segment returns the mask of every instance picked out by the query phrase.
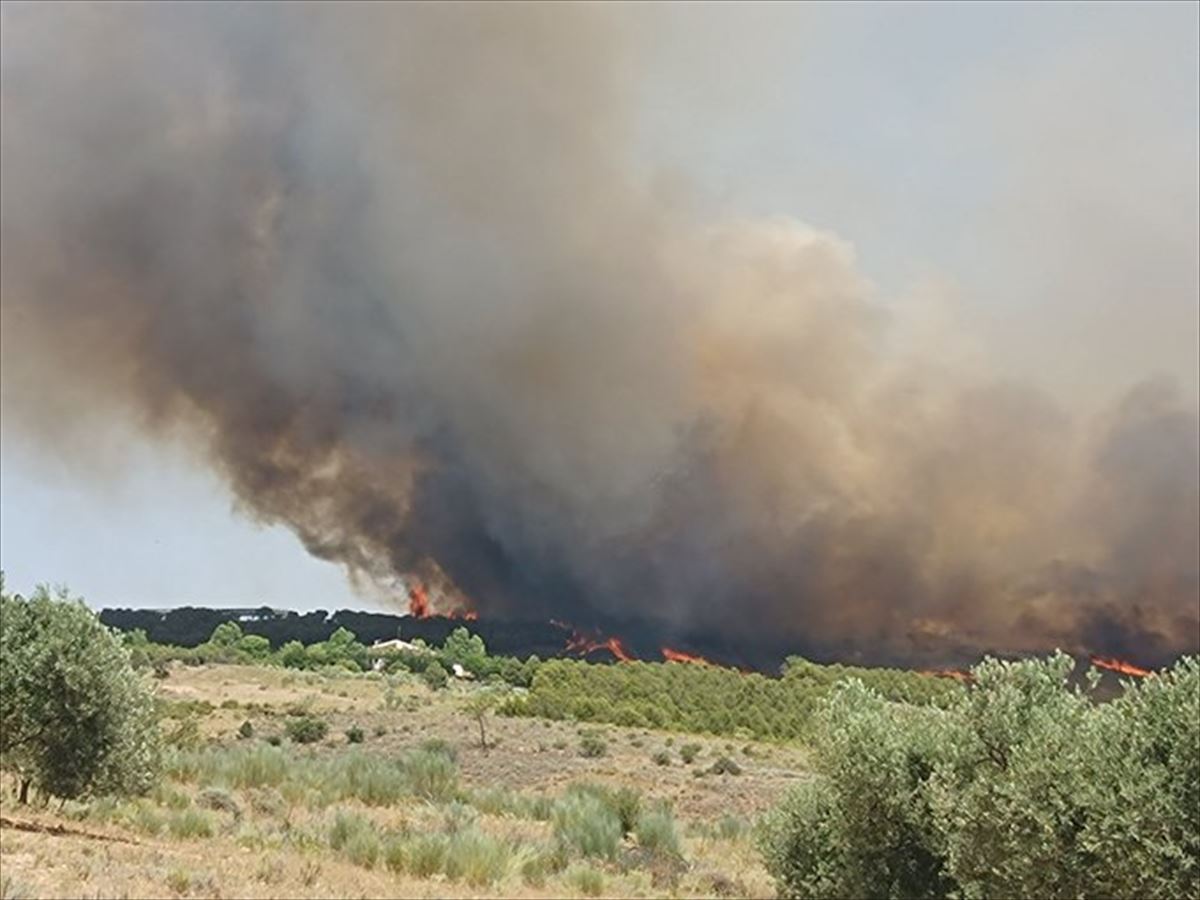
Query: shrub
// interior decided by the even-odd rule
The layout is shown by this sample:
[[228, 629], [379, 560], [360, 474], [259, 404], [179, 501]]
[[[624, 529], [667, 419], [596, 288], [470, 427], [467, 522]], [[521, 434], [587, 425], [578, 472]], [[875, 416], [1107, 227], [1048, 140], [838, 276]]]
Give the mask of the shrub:
[[355, 744], [359, 744], [363, 742], [365, 734], [362, 728], [356, 725], [353, 725], [345, 731], [345, 733], [348, 743]]
[[338, 810], [329, 832], [329, 844], [332, 849], [339, 851], [354, 864], [369, 868], [373, 867], [378, 859], [383, 848], [378, 834], [372, 822], [360, 813]]
[[434, 691], [444, 689], [447, 685], [449, 680], [449, 676], [445, 668], [438, 662], [434, 661], [422, 672], [422, 677], [428, 687]]
[[175, 893], [182, 895], [186, 895], [191, 889], [192, 881], [190, 873], [183, 869], [175, 868], [168, 873], [166, 881], [169, 888]]
[[669, 766], [671, 762], [671, 755], [669, 751], [665, 749], [661, 749], [653, 754], [651, 758], [656, 765], [661, 766]]
[[442, 870], [446, 856], [448, 840], [443, 834], [428, 834], [415, 836], [407, 845], [407, 872], [419, 878], [428, 878]]
[[446, 834], [453, 835], [463, 831], [474, 825], [478, 817], [476, 809], [465, 803], [455, 800], [443, 806], [443, 830]]
[[202, 790], [197, 796], [197, 805], [203, 808], [229, 813], [236, 817], [240, 817], [241, 809], [238, 803], [228, 791], [218, 788], [209, 787]]
[[0, 765], [17, 773], [21, 801], [26, 800], [29, 786], [45, 794], [69, 799], [96, 793], [142, 793], [154, 785], [160, 761], [160, 741], [150, 689], [131, 665], [129, 649], [77, 599], [71, 599], [64, 588], [53, 597], [47, 587], [39, 586], [30, 600], [6, 592], [0, 574]]
[[364, 832], [374, 832], [374, 827], [370, 821], [359, 812], [349, 812], [340, 809], [335, 812], [334, 818], [329, 830], [329, 846], [335, 850], [341, 850], [347, 846], [353, 837]]
[[715, 775], [725, 774], [738, 775], [742, 774], [742, 769], [738, 763], [730, 757], [722, 755], [709, 767], [708, 772]]
[[306, 715], [290, 719], [285, 726], [285, 731], [289, 739], [296, 743], [307, 744], [321, 741], [326, 735], [328, 731], [328, 724], [324, 720], [314, 716]]
[[634, 832], [638, 845], [654, 853], [676, 856], [680, 856], [680, 845], [673, 814], [668, 807], [659, 807], [642, 812], [635, 825]]
[[635, 788], [624, 786], [616, 788], [589, 782], [576, 782], [569, 786], [565, 794], [567, 798], [578, 796], [586, 796], [596, 799], [614, 814], [620, 824], [622, 835], [632, 832], [642, 809], [642, 798], [640, 792]]
[[613, 858], [621, 842], [622, 828], [620, 820], [610, 807], [593, 794], [579, 792], [567, 795], [558, 803], [553, 816], [553, 832], [559, 849], [566, 854], [572, 852], [587, 856]]
[[569, 869], [566, 875], [567, 881], [581, 893], [587, 896], [599, 896], [604, 892], [605, 884], [603, 873], [589, 866], [576, 864]]
[[372, 868], [379, 857], [382, 847], [378, 834], [373, 829], [358, 832], [351, 836], [343, 849], [344, 855], [352, 862], [365, 868]]
[[411, 793], [424, 799], [439, 801], [450, 799], [458, 792], [458, 773], [454, 761], [443, 753], [418, 750], [410, 753], [404, 760], [402, 765], [408, 787]]
[[453, 762], [457, 762], [458, 756], [456, 748], [450, 743], [444, 739], [440, 738], [431, 738], [423, 741], [420, 745], [419, 749], [425, 752], [443, 755]]
[[273, 788], [252, 789], [249, 794], [249, 801], [252, 809], [256, 812], [264, 815], [276, 817], [282, 816], [287, 811], [287, 804], [281, 793]]
[[743, 837], [747, 830], [747, 825], [745, 821], [737, 817], [726, 814], [722, 816], [718, 821], [715, 829], [715, 833], [718, 838], [729, 840], [737, 840]]
[[857, 896], [858, 881], [839, 828], [837, 796], [829, 783], [823, 779], [803, 782], [791, 791], [781, 805], [765, 816], [760, 826], [758, 841], [765, 865], [776, 881], [778, 896], [785, 898], [836, 898]]
[[516, 864], [517, 870], [521, 872], [521, 880], [530, 887], [537, 888], [545, 887], [547, 875], [562, 869], [562, 854], [558, 853], [553, 847], [537, 846], [529, 847], [522, 847], [521, 853], [517, 855], [521, 862]]
[[211, 837], [213, 833], [212, 823], [208, 815], [201, 811], [193, 808], [174, 813], [168, 820], [168, 830], [173, 837], [183, 839], [203, 837], [204, 838]]
[[163, 735], [162, 741], [167, 749], [193, 749], [200, 744], [200, 734], [199, 725], [195, 717], [189, 716], [178, 722]]
[[550, 855], [534, 849], [522, 857], [518, 866], [523, 882], [531, 887], [540, 888], [544, 886], [547, 876], [551, 870]]
[[410, 792], [410, 783], [402, 764], [355, 750], [330, 760], [320, 778], [320, 783], [340, 799], [357, 799], [366, 805], [381, 806], [395, 803], [406, 793]]
[[258, 745], [175, 753], [168, 758], [167, 770], [182, 781], [196, 781], [205, 785], [220, 785], [239, 788], [249, 788], [265, 786], [276, 786], [282, 783], [288, 773], [289, 760], [283, 751], [271, 746]]
[[599, 733], [594, 731], [587, 731], [582, 734], [580, 741], [580, 755], [585, 757], [594, 758], [604, 756], [607, 752], [607, 743]]
[[146, 834], [155, 836], [161, 833], [167, 826], [167, 818], [164, 813], [149, 803], [138, 802], [126, 820], [132, 827]]
[[179, 809], [186, 808], [191, 802], [188, 795], [161, 782], [150, 792], [149, 797], [156, 804], [172, 809]]
[[253, 737], [254, 731], [253, 724], [248, 720], [244, 720], [238, 730], [238, 735], [240, 739], [248, 739]]
[[681, 746], [680, 751], [680, 757], [685, 764], [691, 764], [696, 758], [702, 750], [701, 745], [694, 743], [689, 743]]
[[501, 816], [512, 814], [524, 809], [524, 800], [503, 787], [496, 787], [475, 792], [471, 799], [471, 804], [482, 813], [490, 815]]
[[510, 849], [505, 843], [482, 833], [474, 828], [467, 828], [451, 836], [448, 840], [443, 870], [450, 879], [462, 878], [474, 887], [488, 886], [503, 878], [507, 872], [510, 855]]
[[555, 805], [553, 798], [544, 794], [537, 794], [526, 797], [523, 806], [523, 814], [529, 818], [539, 821], [548, 821], [552, 818]]
[[394, 873], [400, 874], [406, 870], [408, 863], [408, 843], [402, 836], [393, 834], [384, 841], [382, 848], [382, 858], [386, 867]]

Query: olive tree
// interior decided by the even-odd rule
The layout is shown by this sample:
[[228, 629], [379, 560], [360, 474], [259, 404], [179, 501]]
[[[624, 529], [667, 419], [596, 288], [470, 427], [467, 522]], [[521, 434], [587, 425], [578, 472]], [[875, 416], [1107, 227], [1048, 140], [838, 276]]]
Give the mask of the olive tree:
[[973, 685], [944, 709], [890, 702], [855, 680], [839, 686], [821, 707], [816, 735], [817, 777], [795, 790], [760, 828], [759, 843], [782, 897], [1167, 897], [1200, 895], [1200, 660], [1185, 657], [1171, 670], [1125, 686], [1123, 694], [1110, 702], [1096, 702], [1094, 690], [1099, 675], [1089, 671], [1086, 685], [1072, 684], [1073, 660], [1060, 653], [1046, 660], [986, 661], [973, 669]]
[[27, 801], [30, 786], [47, 796], [71, 798], [94, 794], [143, 792], [153, 784], [159, 757], [158, 733], [151, 692], [131, 664], [129, 650], [80, 600], [71, 598], [64, 587], [53, 592], [40, 585], [29, 599], [7, 593], [0, 582], [0, 766], [17, 774], [21, 802]]

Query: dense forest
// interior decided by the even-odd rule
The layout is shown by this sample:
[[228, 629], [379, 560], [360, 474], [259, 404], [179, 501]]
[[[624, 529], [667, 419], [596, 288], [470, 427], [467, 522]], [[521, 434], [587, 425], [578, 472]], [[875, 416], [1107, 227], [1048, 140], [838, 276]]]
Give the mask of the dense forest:
[[[182, 607], [169, 610], [135, 609], [103, 609], [100, 614], [102, 624], [127, 632], [140, 630], [154, 643], [194, 648], [207, 641], [219, 625], [235, 621], [244, 633], [265, 637], [274, 650], [293, 640], [308, 645], [326, 641], [341, 627], [353, 632], [359, 641], [368, 644], [401, 636], [407, 641], [419, 638], [432, 645], [441, 645], [462, 620], [439, 616], [419, 617], [346, 610], [331, 613], [321, 610], [305, 613], [277, 610], [268, 607], [215, 609], [199, 607]], [[483, 638], [492, 652], [502, 655], [552, 657], [565, 653], [570, 630], [550, 622], [470, 621], [471, 630]]]

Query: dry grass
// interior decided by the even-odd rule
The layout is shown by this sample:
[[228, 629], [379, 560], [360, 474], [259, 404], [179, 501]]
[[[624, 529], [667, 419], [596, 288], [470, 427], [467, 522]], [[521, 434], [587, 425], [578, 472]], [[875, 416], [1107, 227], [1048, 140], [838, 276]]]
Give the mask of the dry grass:
[[[603, 896], [772, 896], [773, 890], [744, 826], [779, 798], [780, 791], [804, 773], [804, 756], [798, 748], [755, 745], [750, 756], [734, 748], [744, 775], [693, 777], [692, 772], [731, 750], [724, 739], [678, 738], [700, 746], [695, 766], [658, 767], [647, 756], [646, 747], [662, 746], [671, 734], [604, 726], [608, 753], [595, 759], [578, 755], [579, 726], [573, 723], [497, 718], [488, 726], [498, 745], [485, 754], [477, 745], [477, 727], [461, 710], [466, 684], [433, 694], [415, 679], [389, 689], [386, 681], [368, 676], [329, 676], [244, 666], [174, 667], [159, 692], [174, 701], [203, 701], [213, 708], [196, 706], [200, 736], [220, 753], [266, 748], [260, 739], [282, 731], [287, 716], [304, 710], [330, 723], [329, 737], [314, 746], [281, 748], [298, 767], [321, 773], [341, 770], [352, 752], [394, 760], [432, 740], [444, 741], [458, 753], [460, 802], [406, 796], [367, 805], [353, 793], [336, 793], [292, 775], [266, 784], [207, 784], [203, 775], [169, 780], [149, 798], [127, 803], [68, 804], [62, 813], [14, 804], [9, 786], [0, 786], [0, 808], [7, 818], [40, 827], [59, 826], [59, 833], [0, 827], [5, 897], [342, 897], [548, 897], [593, 895], [600, 884]], [[584, 781], [636, 788], [650, 801], [674, 805], [683, 864], [650, 858], [631, 836], [613, 858], [556, 858], [551, 810], [570, 784]], [[405, 857], [428, 836], [441, 836], [456, 848], [427, 875], [415, 876]], [[332, 847], [330, 833], [339, 814], [361, 830]], [[344, 731], [353, 724], [363, 728], [365, 741], [350, 747]], [[237, 729], [249, 719], [256, 738], [239, 740]]]

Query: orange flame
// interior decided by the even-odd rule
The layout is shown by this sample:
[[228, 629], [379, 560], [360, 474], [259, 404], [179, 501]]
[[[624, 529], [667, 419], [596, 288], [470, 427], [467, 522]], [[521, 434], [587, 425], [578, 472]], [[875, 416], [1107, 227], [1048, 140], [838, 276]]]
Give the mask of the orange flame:
[[973, 677], [970, 672], [953, 669], [936, 669], [932, 670], [920, 670], [919, 674], [937, 677], [950, 678], [968, 684], [973, 681]]
[[572, 626], [561, 621], [552, 619], [551, 623], [571, 632], [566, 643], [566, 651], [584, 656], [596, 650], [606, 649], [617, 659], [621, 661], [631, 661], [635, 658], [627, 649], [619, 638], [611, 636], [606, 638], [599, 634], [587, 634]]
[[623, 661], [630, 661], [634, 658], [626, 649], [620, 640], [615, 637], [609, 637], [598, 646], [608, 649], [617, 659]]
[[428, 618], [431, 614], [430, 604], [427, 592], [423, 584], [417, 582], [410, 588], [409, 595], [409, 612], [411, 616], [420, 619]]
[[[455, 620], [473, 621], [478, 619], [478, 613], [474, 610], [463, 605], [446, 612], [435, 611], [428, 590], [422, 582], [415, 582], [409, 592], [409, 614], [416, 618], [423, 619], [438, 616]], [[466, 603], [465, 598], [458, 597], [457, 603], [461, 604]], [[446, 595], [439, 595], [444, 601]]]
[[1111, 657], [1104, 657], [1094, 655], [1090, 657], [1090, 662], [1097, 667], [1128, 675], [1140, 677], [1145, 677], [1155, 674], [1152, 670], [1145, 669], [1128, 662]]
[[662, 647], [661, 652], [663, 656], [667, 661], [676, 662], [690, 663], [702, 665], [715, 665], [711, 661], [701, 656], [692, 654], [666, 647]]

